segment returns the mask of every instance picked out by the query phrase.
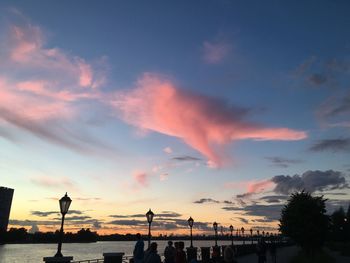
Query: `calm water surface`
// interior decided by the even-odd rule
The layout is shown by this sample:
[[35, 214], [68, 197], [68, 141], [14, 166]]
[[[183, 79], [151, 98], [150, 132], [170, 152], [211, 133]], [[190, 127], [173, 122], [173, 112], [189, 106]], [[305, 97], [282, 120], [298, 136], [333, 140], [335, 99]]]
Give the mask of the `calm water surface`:
[[[123, 252], [127, 255], [131, 255], [136, 241], [112, 241], [110, 242], [84, 243], [64, 243], [62, 247], [62, 252], [64, 256], [73, 256], [74, 260], [95, 259], [102, 258], [103, 253], [110, 252]], [[43, 257], [54, 256], [57, 250], [57, 244], [8, 244], [6, 245], [0, 245], [0, 263], [34, 263], [43, 262]], [[215, 241], [209, 241], [201, 240], [199, 241], [193, 241], [193, 245], [197, 247], [206, 246], [213, 246]], [[162, 254], [167, 243], [167, 241], [156, 241], [158, 244], [158, 250], [160, 254]], [[218, 241], [218, 245], [227, 245], [231, 243], [230, 241]], [[187, 248], [190, 244], [189, 241], [185, 241], [185, 245]], [[242, 242], [236, 241], [235, 244], [239, 244]], [[147, 246], [147, 240], [144, 245]]]

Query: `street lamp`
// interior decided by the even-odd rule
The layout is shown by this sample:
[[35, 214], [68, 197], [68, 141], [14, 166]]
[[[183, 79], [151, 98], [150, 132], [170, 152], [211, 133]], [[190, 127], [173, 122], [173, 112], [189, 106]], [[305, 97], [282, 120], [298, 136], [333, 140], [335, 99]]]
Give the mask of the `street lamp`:
[[230, 226], [229, 229], [230, 227], [231, 237], [231, 244], [233, 247], [233, 232], [234, 228], [231, 224]]
[[64, 219], [69, 209], [70, 205], [72, 201], [67, 195], [67, 192], [64, 197], [63, 197], [59, 200], [60, 210], [62, 217], [61, 226], [59, 236], [59, 240], [57, 252], [55, 255], [55, 257], [63, 257], [63, 256], [61, 252], [63, 237], [63, 233]]
[[257, 236], [260, 237], [260, 232], [261, 231], [257, 230]]
[[146, 214], [146, 217], [149, 225], [148, 238], [148, 248], [150, 247], [151, 233], [151, 224], [153, 220], [154, 214], [151, 210], [150, 208], [149, 210]]
[[254, 229], [250, 228], [251, 242], [253, 245], [253, 230]]
[[217, 227], [218, 225], [216, 221], [215, 223], [214, 221], [213, 226], [215, 233], [215, 246], [217, 246]]
[[244, 233], [245, 230], [243, 226], [241, 229], [241, 231], [243, 240], [243, 244], [245, 244]]
[[192, 229], [194, 221], [192, 217], [191, 216], [188, 220], [188, 222], [190, 229], [190, 239], [191, 243], [190, 247], [192, 248], [193, 246], [192, 233]]

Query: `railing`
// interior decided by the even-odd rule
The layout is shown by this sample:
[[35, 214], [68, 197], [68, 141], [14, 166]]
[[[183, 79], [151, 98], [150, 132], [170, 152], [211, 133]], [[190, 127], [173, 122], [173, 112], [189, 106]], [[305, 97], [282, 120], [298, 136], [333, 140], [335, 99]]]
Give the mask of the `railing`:
[[[256, 243], [251, 244], [247, 243], [249, 244], [235, 246], [236, 250], [235, 252], [237, 257], [252, 253], [255, 253], [255, 249]], [[101, 259], [97, 259], [81, 260], [72, 261], [71, 263], [104, 263], [104, 259], [102, 257]], [[123, 256], [122, 259], [122, 263], [130, 263], [130, 259], [134, 257], [130, 255], [127, 256]], [[202, 260], [202, 255], [200, 249], [198, 249], [197, 252], [197, 260], [200, 261]], [[277, 246], [284, 246], [290, 244], [289, 242], [284, 241], [277, 243]], [[210, 253], [208, 254], [212, 255], [212, 247], [210, 247]], [[160, 255], [163, 263], [164, 256]]]
[[[83, 260], [73, 261], [70, 263], [104, 263], [104, 259], [102, 258], [100, 259], [95, 259]], [[129, 263], [131, 258], [134, 258], [131, 256], [123, 256], [122, 260], [123, 262], [124, 263]]]
[[70, 263], [103, 263], [104, 261], [104, 259], [91, 259], [87, 260], [73, 261]]

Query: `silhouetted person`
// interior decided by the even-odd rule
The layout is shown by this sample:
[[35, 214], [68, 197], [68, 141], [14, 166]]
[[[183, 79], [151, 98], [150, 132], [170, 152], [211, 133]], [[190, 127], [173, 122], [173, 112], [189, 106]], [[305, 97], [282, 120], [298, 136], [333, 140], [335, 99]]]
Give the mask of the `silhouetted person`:
[[143, 241], [140, 233], [137, 233], [136, 235], [137, 241], [134, 248], [133, 252], [134, 262], [137, 263], [143, 263], [144, 255], [144, 243]]
[[258, 251], [256, 251], [258, 258], [258, 263], [265, 263], [266, 261], [266, 251], [267, 249], [265, 241], [262, 239], [260, 239], [257, 245], [256, 250]]
[[226, 246], [224, 250], [224, 262], [227, 263], [236, 263], [235, 259], [234, 258], [234, 249], [230, 246]]
[[148, 250], [146, 254], [144, 259], [144, 263], [161, 263], [161, 259], [157, 251], [157, 244], [156, 242], [152, 242], [149, 249]]
[[173, 243], [172, 241], [168, 241], [168, 245], [165, 249], [164, 251], [165, 263], [173, 263], [175, 262], [176, 250], [174, 246], [173, 247]]
[[186, 254], [184, 250], [184, 242], [180, 241], [182, 242], [177, 242], [177, 247], [175, 257], [175, 263], [185, 263], [187, 262], [186, 258]]

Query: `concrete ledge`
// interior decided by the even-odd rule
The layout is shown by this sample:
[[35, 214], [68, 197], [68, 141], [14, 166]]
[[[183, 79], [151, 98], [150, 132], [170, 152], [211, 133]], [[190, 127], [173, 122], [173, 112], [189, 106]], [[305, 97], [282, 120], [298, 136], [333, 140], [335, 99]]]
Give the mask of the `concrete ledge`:
[[103, 253], [104, 258], [105, 256], [112, 257], [119, 257], [124, 255], [126, 253], [118, 252], [110, 252], [106, 253]]
[[103, 253], [104, 261], [104, 263], [122, 263], [122, 261], [124, 253], [112, 252], [110, 253]]
[[44, 257], [43, 260], [44, 262], [49, 263], [70, 263], [73, 259], [73, 257], [69, 256], [67, 257]]

